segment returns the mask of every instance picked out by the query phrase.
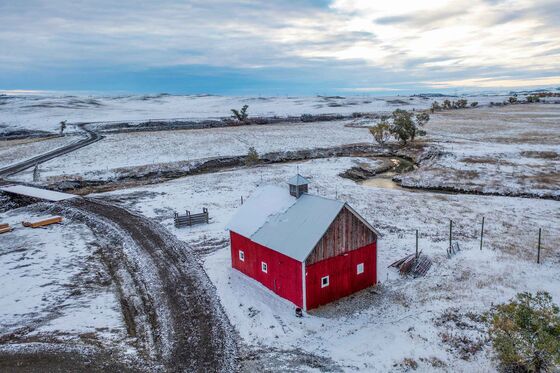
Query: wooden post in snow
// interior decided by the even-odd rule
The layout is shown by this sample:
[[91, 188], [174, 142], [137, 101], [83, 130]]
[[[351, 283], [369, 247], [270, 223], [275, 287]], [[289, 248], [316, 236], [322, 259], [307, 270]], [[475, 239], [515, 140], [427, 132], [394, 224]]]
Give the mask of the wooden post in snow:
[[540, 260], [541, 244], [541, 228], [539, 228], [538, 238], [538, 242], [537, 259], [537, 263], [540, 264]]
[[243, 196], [241, 196], [241, 205], [243, 205]]
[[418, 230], [416, 230], [416, 259], [418, 259], [418, 248], [419, 250], [418, 245]]
[[483, 246], [483, 242], [484, 226], [485, 218], [483, 215], [482, 221], [481, 232], [480, 245], [480, 249], [481, 251]]
[[449, 235], [449, 252], [451, 252], [452, 248], [452, 232], [453, 222], [450, 218]]

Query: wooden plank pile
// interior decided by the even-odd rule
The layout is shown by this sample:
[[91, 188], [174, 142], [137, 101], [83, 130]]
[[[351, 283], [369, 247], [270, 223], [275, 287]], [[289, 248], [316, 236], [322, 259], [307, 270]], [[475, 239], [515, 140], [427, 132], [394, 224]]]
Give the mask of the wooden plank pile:
[[0, 234], [6, 233], [12, 231], [13, 229], [10, 225], [6, 223], [7, 224], [0, 224]]
[[53, 224], [61, 223], [62, 221], [63, 220], [61, 216], [43, 216], [45, 217], [40, 217], [33, 220], [27, 221], [22, 221], [22, 225], [25, 227], [37, 228], [47, 226]]
[[411, 274], [414, 278], [424, 276], [432, 265], [431, 259], [427, 256], [420, 253], [418, 255], [414, 254], [410, 254], [403, 258], [396, 261], [388, 266], [391, 267], [398, 268], [401, 275], [406, 276]]
[[205, 223], [209, 224], [209, 214], [207, 208], [203, 208], [203, 212], [196, 214], [192, 214], [187, 210], [185, 215], [179, 215], [176, 211], [174, 215], [174, 219], [175, 227], [179, 228], [187, 226], [191, 226], [197, 224]]

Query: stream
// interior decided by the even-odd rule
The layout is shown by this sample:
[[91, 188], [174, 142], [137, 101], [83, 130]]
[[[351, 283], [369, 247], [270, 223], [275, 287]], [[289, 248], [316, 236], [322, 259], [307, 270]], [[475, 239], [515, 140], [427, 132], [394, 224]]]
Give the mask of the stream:
[[406, 159], [399, 157], [391, 157], [390, 160], [395, 166], [386, 171], [377, 174], [371, 177], [361, 181], [357, 181], [358, 184], [364, 186], [378, 188], [396, 190], [394, 189], [405, 190], [409, 192], [418, 193], [443, 194], [460, 194], [457, 192], [436, 189], [420, 188], [411, 188], [403, 187], [397, 182], [393, 180], [394, 177], [414, 170], [418, 167], [414, 163]]

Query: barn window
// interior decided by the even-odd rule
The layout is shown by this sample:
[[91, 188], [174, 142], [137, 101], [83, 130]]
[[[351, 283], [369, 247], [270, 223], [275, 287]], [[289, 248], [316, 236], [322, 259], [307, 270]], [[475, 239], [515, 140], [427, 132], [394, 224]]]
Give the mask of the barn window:
[[323, 288], [329, 286], [329, 276], [325, 276], [321, 278], [321, 287]]
[[363, 273], [364, 271], [364, 263], [361, 263], [357, 265], [357, 273], [358, 275]]
[[261, 262], [261, 268], [262, 272], [267, 273], [267, 263], [263, 262]]
[[239, 258], [241, 261], [245, 261], [243, 260], [245, 259], [244, 252], [240, 250], [239, 253]]

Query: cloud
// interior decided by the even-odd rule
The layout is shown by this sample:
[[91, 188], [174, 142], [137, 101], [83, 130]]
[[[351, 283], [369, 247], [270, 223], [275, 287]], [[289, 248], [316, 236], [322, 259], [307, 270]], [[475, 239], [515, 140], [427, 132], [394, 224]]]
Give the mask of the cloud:
[[549, 77], [527, 78], [529, 79], [517, 78], [506, 79], [502, 78], [489, 78], [467, 79], [451, 81], [427, 82], [421, 82], [426, 85], [435, 88], [455, 88], [459, 87], [476, 88], [513, 88], [534, 87], [547, 86], [560, 85], [560, 76], [547, 76]]
[[[539, 75], [555, 76], [560, 64], [558, 53], [560, 46], [560, 11], [556, 1], [474, 0], [468, 3], [457, 0], [435, 0], [428, 3], [412, 0], [394, 0], [387, 2], [364, 0], [303, 1], [291, 0], [281, 2], [258, 0], [163, 0], [156, 2], [98, 0], [94, 2], [83, 0], [28, 0], [19, 2], [0, 2], [0, 73], [5, 83], [32, 82], [34, 76], [64, 76], [69, 71], [111, 76], [116, 72], [141, 72], [196, 70], [200, 75], [205, 70], [234, 72], [271, 82], [267, 75], [281, 72], [285, 75], [278, 80], [291, 76], [301, 77], [303, 84], [315, 84], [319, 87], [340, 87], [339, 81], [355, 80], [341, 86], [385, 87], [403, 81], [417, 82], [432, 81], [483, 81], [508, 74], [531, 79]], [[87, 84], [85, 75], [81, 81]]]

